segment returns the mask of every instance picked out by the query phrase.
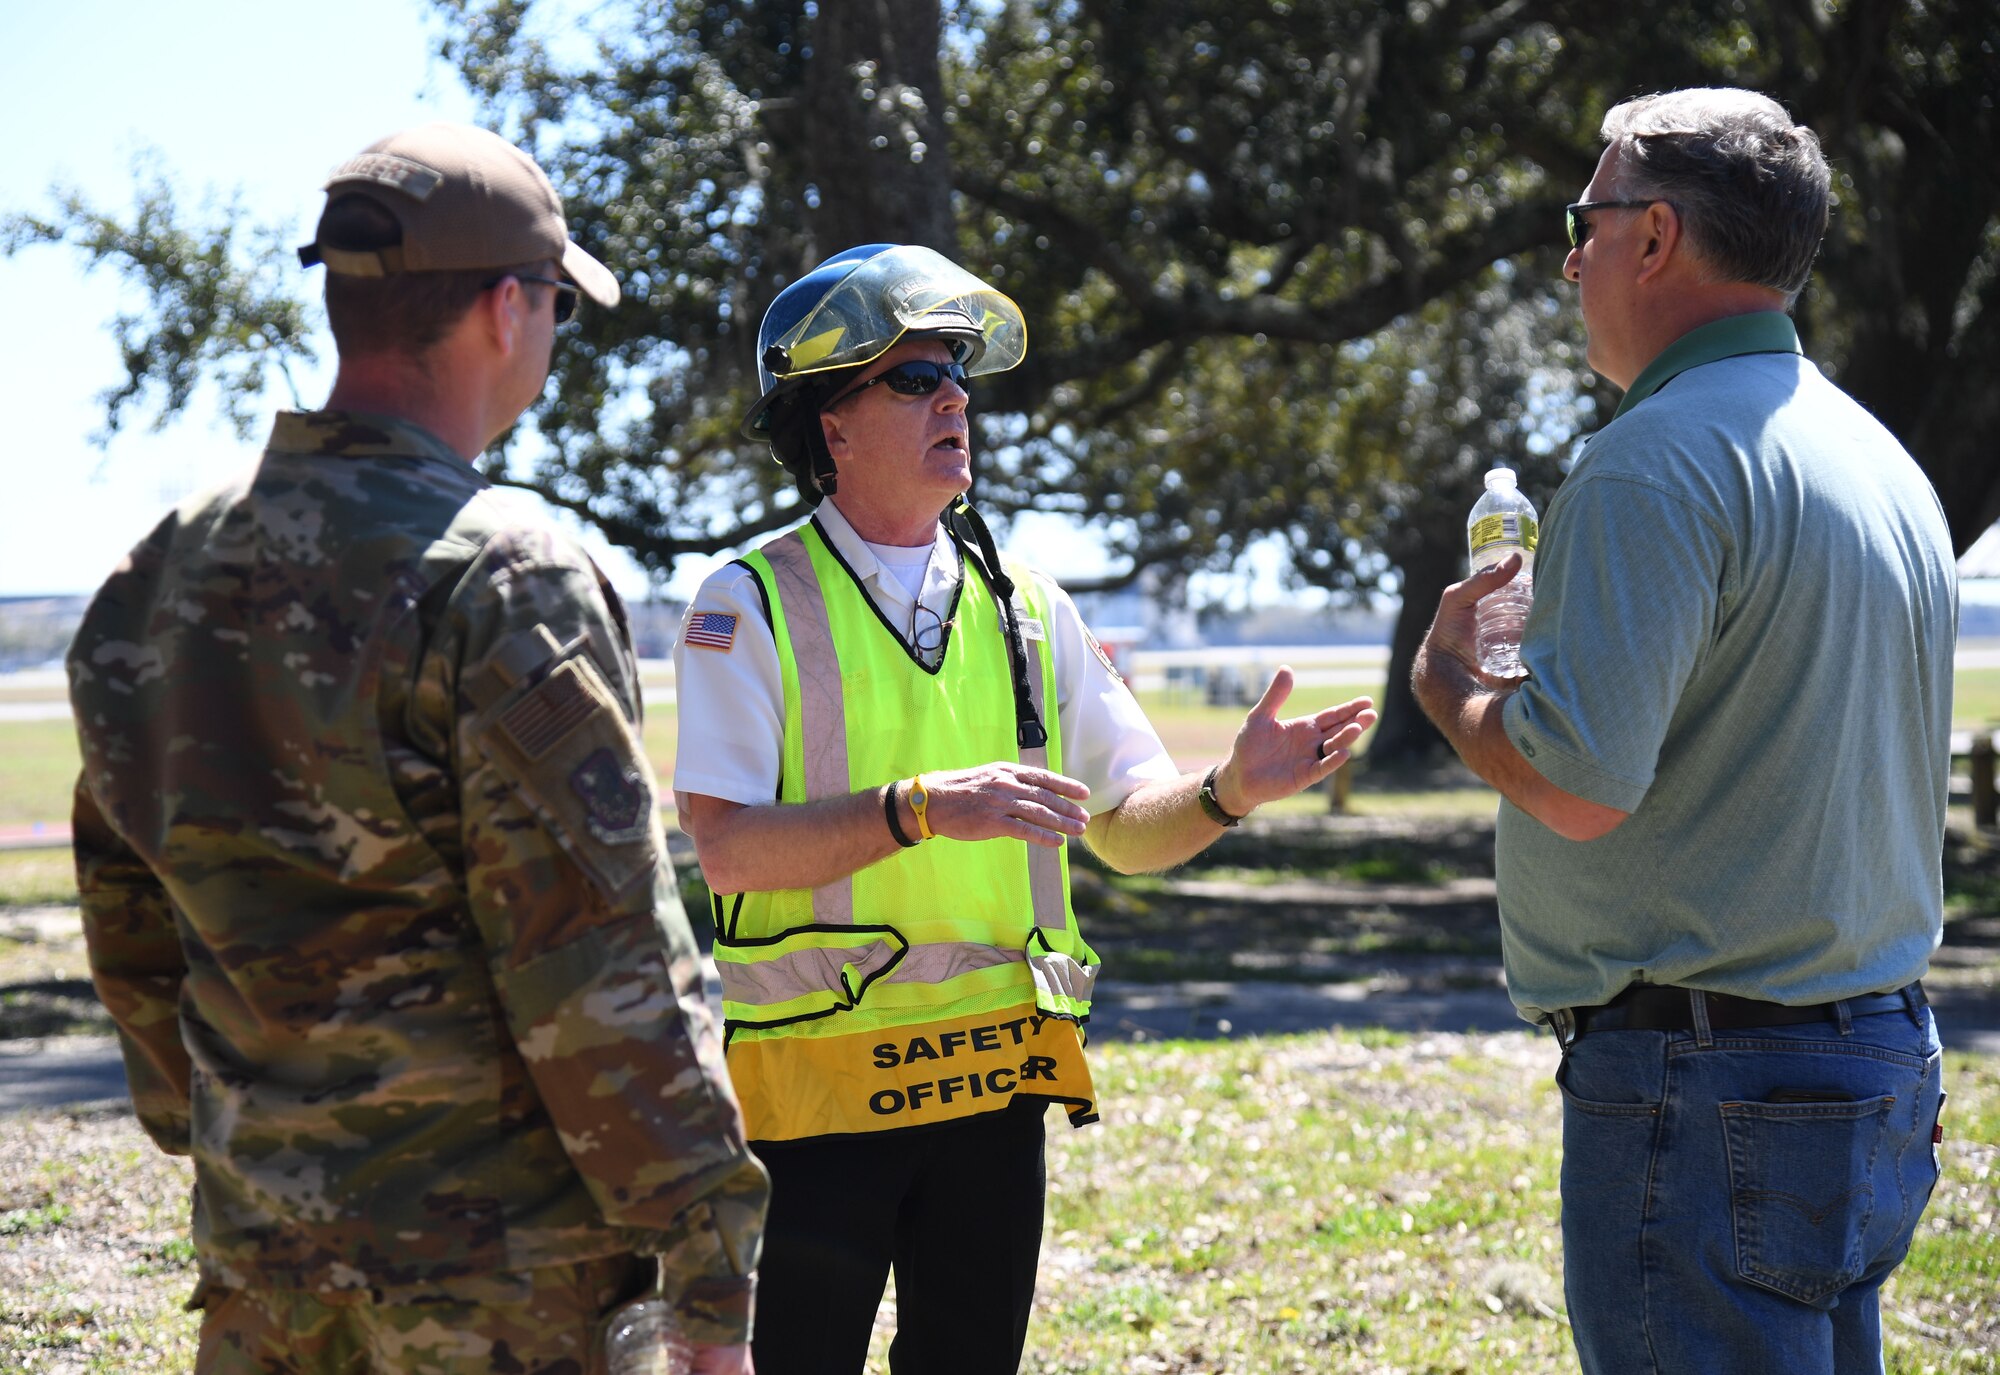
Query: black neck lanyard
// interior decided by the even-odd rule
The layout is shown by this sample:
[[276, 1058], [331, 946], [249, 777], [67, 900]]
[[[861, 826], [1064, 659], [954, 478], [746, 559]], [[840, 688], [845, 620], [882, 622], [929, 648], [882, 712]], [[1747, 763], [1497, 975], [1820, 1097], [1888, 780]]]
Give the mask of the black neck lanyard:
[[1048, 734], [1036, 710], [1028, 682], [1028, 658], [1014, 603], [1014, 584], [1004, 571], [991, 535], [982, 517], [962, 498], [946, 514], [944, 525], [966, 562], [977, 566], [999, 603], [1000, 619], [1007, 645], [1013, 683], [1018, 745], [1023, 749], [1046, 746]]

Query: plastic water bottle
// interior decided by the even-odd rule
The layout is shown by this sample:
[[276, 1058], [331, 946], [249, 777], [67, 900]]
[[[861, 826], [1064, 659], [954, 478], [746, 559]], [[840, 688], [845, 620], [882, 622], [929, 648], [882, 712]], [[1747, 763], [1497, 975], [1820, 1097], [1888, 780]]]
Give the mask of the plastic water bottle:
[[1472, 569], [1475, 573], [1519, 552], [1523, 558], [1520, 570], [1510, 582], [1482, 598], [1476, 608], [1477, 644], [1481, 669], [1497, 678], [1518, 678], [1525, 675], [1519, 651], [1523, 628], [1532, 597], [1532, 572], [1539, 527], [1533, 506], [1518, 489], [1515, 472], [1497, 465], [1484, 476], [1485, 492], [1471, 510], [1468, 522], [1468, 539]]
[[694, 1354], [672, 1306], [663, 1296], [651, 1295], [620, 1306], [606, 1321], [603, 1333], [606, 1375], [684, 1375], [692, 1369]]

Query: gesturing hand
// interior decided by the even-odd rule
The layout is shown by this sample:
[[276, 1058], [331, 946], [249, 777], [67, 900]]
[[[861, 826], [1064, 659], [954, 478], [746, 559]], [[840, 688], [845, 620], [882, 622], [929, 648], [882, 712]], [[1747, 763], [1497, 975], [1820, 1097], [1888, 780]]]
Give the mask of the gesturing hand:
[[997, 762], [968, 769], [923, 774], [929, 794], [928, 821], [933, 834], [965, 841], [1012, 837], [1048, 847], [1060, 847], [1068, 837], [1084, 833], [1089, 814], [1081, 804], [1091, 794], [1087, 785], [1066, 776], [1012, 762]]
[[1229, 757], [1217, 773], [1217, 802], [1234, 815], [1244, 815], [1259, 805], [1294, 795], [1331, 775], [1351, 757], [1351, 747], [1377, 718], [1371, 698], [1356, 698], [1308, 716], [1279, 721], [1278, 712], [1291, 694], [1295, 676], [1289, 666], [1281, 666], [1239, 729]]

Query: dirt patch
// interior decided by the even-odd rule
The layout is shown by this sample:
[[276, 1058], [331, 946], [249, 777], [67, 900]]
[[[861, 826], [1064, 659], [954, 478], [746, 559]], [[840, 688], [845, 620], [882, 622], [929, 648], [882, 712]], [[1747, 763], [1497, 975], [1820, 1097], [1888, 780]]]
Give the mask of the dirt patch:
[[126, 1110], [0, 1117], [0, 1352], [8, 1369], [50, 1372], [185, 1369], [192, 1365], [196, 1319], [180, 1310], [194, 1286], [193, 1250], [188, 1238], [190, 1168], [187, 1161], [158, 1153]]

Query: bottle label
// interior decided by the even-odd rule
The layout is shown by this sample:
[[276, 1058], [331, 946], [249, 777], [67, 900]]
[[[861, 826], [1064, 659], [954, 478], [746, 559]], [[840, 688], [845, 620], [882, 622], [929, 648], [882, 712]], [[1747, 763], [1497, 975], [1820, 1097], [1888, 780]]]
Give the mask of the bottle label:
[[1537, 548], [1538, 524], [1534, 517], [1513, 513], [1486, 515], [1469, 526], [1469, 541], [1471, 556], [1476, 563], [1486, 551], [1507, 550], [1517, 547], [1531, 553]]

